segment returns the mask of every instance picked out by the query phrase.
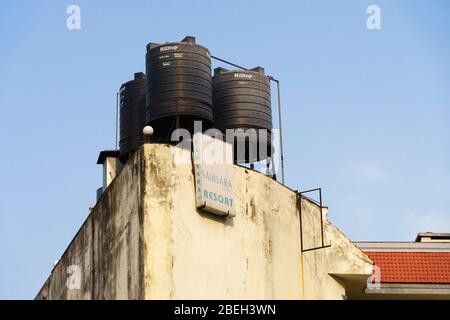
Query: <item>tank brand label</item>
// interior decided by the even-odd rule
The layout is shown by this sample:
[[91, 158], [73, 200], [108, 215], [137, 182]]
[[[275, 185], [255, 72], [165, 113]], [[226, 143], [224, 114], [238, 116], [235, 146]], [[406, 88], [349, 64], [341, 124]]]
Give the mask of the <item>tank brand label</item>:
[[165, 47], [160, 47], [160, 52], [169, 51], [173, 51], [178, 49], [178, 46], [163, 46]]
[[169, 62], [163, 62], [162, 65], [165, 66], [169, 66], [172, 64]]
[[183, 53], [174, 53], [174, 57], [178, 58], [182, 58], [183, 57]]
[[252, 74], [238, 73], [234, 73], [234, 77], [237, 78], [245, 78], [250, 79], [254, 76]]

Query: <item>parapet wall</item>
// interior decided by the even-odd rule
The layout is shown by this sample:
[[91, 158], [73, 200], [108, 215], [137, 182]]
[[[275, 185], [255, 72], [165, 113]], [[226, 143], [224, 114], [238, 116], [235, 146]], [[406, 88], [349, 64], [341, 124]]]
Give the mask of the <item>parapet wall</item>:
[[141, 195], [141, 157], [133, 157], [111, 184], [107, 188], [52, 271], [49, 277], [35, 299], [139, 299], [144, 297], [143, 282], [142, 236], [142, 225], [143, 215]]
[[[331, 247], [312, 253], [301, 253], [300, 232], [300, 219], [296, 192], [257, 172], [238, 166], [233, 166], [233, 179], [235, 194], [236, 214], [235, 218], [223, 218], [196, 210], [194, 178], [190, 152], [161, 144], [146, 144], [133, 154], [122, 170], [106, 190], [67, 249], [38, 294], [36, 299], [306, 299], [341, 299], [345, 297], [345, 282], [333, 273], [353, 273], [368, 277], [370, 261], [363, 262], [365, 255], [351, 246], [351, 242], [325, 219], [325, 231], [327, 239], [335, 239]], [[317, 221], [317, 205], [302, 199], [302, 222], [305, 245], [312, 245], [321, 231]], [[79, 266], [80, 287], [73, 286], [73, 269], [69, 266]], [[176, 164], [175, 157], [184, 159], [186, 164]]]

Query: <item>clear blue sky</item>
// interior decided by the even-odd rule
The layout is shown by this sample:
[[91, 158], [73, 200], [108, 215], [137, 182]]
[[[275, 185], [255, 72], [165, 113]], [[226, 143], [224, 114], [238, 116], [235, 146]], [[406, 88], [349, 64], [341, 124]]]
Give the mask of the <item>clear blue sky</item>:
[[[101, 185], [101, 168], [95, 164], [99, 150], [114, 147], [115, 94], [120, 84], [130, 79], [136, 71], [145, 71], [145, 47], [148, 42], [178, 41], [186, 35], [193, 35], [214, 54], [250, 67], [260, 65], [281, 80], [284, 118], [287, 185], [294, 189], [323, 188], [325, 204], [330, 208], [329, 219], [353, 240], [412, 240], [418, 231], [450, 231], [450, 2], [446, 0], [349, 1], [228, 1], [225, 7], [221, 1], [2, 1], [0, 5], [0, 129], [1, 145], [0, 170], [0, 298], [33, 298], [50, 273], [54, 259], [58, 259], [88, 214], [88, 208], [94, 204], [96, 188]], [[81, 30], [69, 31], [66, 27], [66, 7], [75, 3], [81, 7]], [[381, 31], [369, 31], [366, 27], [366, 9], [372, 3], [381, 7]]]

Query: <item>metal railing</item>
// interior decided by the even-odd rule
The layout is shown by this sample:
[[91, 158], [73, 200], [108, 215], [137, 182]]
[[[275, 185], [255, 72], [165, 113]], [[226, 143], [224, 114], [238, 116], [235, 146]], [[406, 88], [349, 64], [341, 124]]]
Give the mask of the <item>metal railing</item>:
[[[306, 191], [297, 192], [297, 207], [299, 210], [300, 232], [301, 251], [304, 252], [321, 249], [331, 247], [331, 241], [329, 245], [325, 245], [324, 232], [323, 214], [322, 193], [321, 188], [314, 188], [316, 189], [304, 190]], [[321, 241], [321, 245], [313, 248], [304, 249], [303, 244], [303, 231], [302, 210], [302, 206], [301, 202], [302, 198], [304, 198], [314, 203], [319, 206], [320, 210], [320, 225]], [[319, 191], [319, 201], [313, 199], [303, 195], [303, 194], [313, 192]]]

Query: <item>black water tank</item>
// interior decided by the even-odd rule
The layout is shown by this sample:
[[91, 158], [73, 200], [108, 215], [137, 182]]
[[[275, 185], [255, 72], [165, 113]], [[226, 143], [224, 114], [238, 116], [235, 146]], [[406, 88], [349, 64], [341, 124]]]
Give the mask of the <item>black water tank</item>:
[[153, 127], [155, 131], [154, 136], [162, 138], [169, 137], [176, 125], [176, 119], [178, 115], [179, 127], [192, 131], [194, 120], [203, 120], [203, 129], [209, 129], [213, 123], [212, 95], [211, 60], [209, 50], [195, 43], [195, 38], [188, 36], [180, 42], [160, 44], [148, 43], [147, 48], [146, 63], [147, 85], [147, 106], [146, 117], [147, 123]]
[[146, 77], [144, 73], [135, 73], [134, 79], [123, 84], [120, 89], [120, 159], [123, 163], [128, 159], [129, 153], [139, 148], [139, 147], [144, 141], [143, 133], [142, 132], [145, 125], [145, 114], [146, 92]]
[[[227, 129], [243, 129], [236, 134], [237, 138], [246, 142], [246, 151], [245, 155], [238, 155], [235, 147], [235, 161], [248, 163], [258, 161], [269, 157], [272, 153], [272, 138], [271, 134], [272, 124], [270, 85], [269, 79], [264, 75], [264, 69], [260, 67], [245, 71], [237, 70], [231, 70], [231, 71], [221, 68], [214, 69], [213, 86], [213, 101], [215, 126], [225, 134]], [[258, 140], [251, 144], [243, 132], [249, 129], [255, 129]], [[253, 157], [249, 152], [250, 147], [254, 148]]]

